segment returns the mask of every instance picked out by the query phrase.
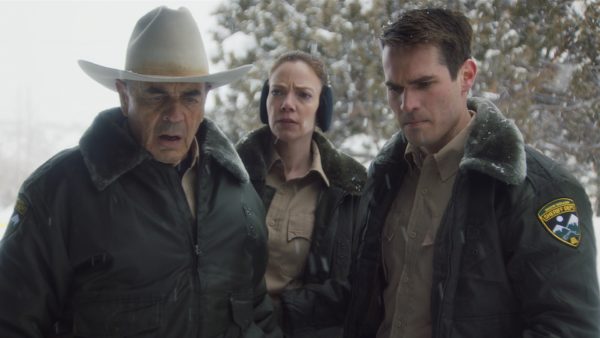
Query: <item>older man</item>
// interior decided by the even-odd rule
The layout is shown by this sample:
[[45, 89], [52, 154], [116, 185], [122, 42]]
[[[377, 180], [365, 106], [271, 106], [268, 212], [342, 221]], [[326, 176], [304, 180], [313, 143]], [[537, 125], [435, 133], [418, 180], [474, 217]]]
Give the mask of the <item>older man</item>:
[[119, 94], [121, 107], [101, 112], [82, 138], [78, 147], [61, 152], [35, 171], [22, 186], [13, 215], [0, 247], [0, 337], [41, 337], [64, 335], [88, 337], [260, 337], [281, 335], [271, 316], [272, 307], [266, 295], [263, 277], [267, 259], [265, 217], [262, 205], [235, 150], [215, 124], [203, 117], [207, 91], [243, 76], [251, 66], [214, 74], [209, 74], [206, 55], [196, 23], [187, 9], [172, 10], [161, 6], [139, 19], [129, 42], [125, 70], [112, 69], [81, 60], [80, 65], [89, 76]]

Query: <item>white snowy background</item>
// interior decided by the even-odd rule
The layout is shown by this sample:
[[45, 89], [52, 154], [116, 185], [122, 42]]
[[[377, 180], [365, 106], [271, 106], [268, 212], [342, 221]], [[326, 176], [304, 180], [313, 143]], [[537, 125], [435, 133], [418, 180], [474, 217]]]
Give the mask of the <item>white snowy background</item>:
[[[159, 1], [0, 1], [0, 173], [5, 178], [0, 184], [0, 202], [15, 195], [20, 185], [30, 172], [54, 154], [62, 149], [76, 145], [80, 136], [100, 110], [118, 105], [117, 94], [107, 90], [86, 76], [78, 67], [77, 60], [82, 59], [115, 68], [122, 68], [128, 40], [136, 20], [155, 7], [162, 5], [173, 7], [185, 6], [189, 8], [199, 24], [209, 56], [213, 56], [215, 42], [209, 39], [208, 29], [215, 25], [215, 19], [210, 15], [222, 0], [196, 1], [167, 1]], [[252, 44], [235, 34], [222, 42], [232, 52], [243, 53], [243, 46]], [[12, 213], [13, 204], [0, 205], [0, 237]], [[594, 217], [596, 240], [600, 239], [600, 218]], [[207, 103], [208, 112], [214, 104], [209, 96]], [[224, 70], [218, 65], [212, 65], [211, 71]], [[359, 137], [345, 142], [361, 142]]]
[[[3, 177], [0, 181], [0, 234], [4, 232], [4, 228], [12, 212], [14, 202], [9, 202], [16, 194], [20, 185], [34, 169], [60, 150], [77, 145], [79, 139], [99, 111], [118, 105], [117, 93], [106, 89], [84, 74], [77, 64], [78, 59], [91, 61], [105, 66], [122, 69], [124, 65], [127, 43], [137, 19], [154, 8], [163, 5], [173, 8], [184, 6], [190, 10], [198, 23], [210, 59], [215, 43], [209, 39], [208, 29], [216, 23], [211, 14], [221, 1], [214, 0], [202, 1], [0, 1], [0, 172]], [[207, 102], [207, 111], [214, 104], [210, 96]], [[211, 71], [220, 71], [219, 65], [211, 65]]]

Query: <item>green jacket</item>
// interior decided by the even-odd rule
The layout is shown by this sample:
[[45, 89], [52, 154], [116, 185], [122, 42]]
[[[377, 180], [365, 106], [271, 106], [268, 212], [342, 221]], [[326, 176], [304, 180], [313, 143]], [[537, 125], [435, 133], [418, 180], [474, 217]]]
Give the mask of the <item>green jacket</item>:
[[[281, 296], [284, 334], [290, 337], [335, 337], [340, 335], [349, 295], [349, 286], [347, 280], [353, 248], [355, 216], [362, 187], [366, 178], [365, 168], [353, 159], [335, 149], [322, 133], [316, 131], [312, 137], [319, 149], [323, 169], [330, 182], [330, 187], [322, 191], [318, 198], [313, 235], [305, 269], [301, 277], [304, 287], [293, 290], [285, 290]], [[267, 166], [271, 163], [272, 146], [273, 140], [269, 128], [265, 126], [250, 133], [237, 143], [237, 149], [247, 169], [254, 186], [262, 198], [267, 210], [276, 190], [266, 185]]]
[[[494, 338], [523, 337], [600, 338], [600, 300], [596, 267], [596, 254], [591, 207], [584, 190], [574, 178], [556, 163], [523, 143], [522, 136], [513, 123], [506, 119], [491, 102], [481, 99], [471, 99], [468, 106], [476, 112], [455, 182], [452, 194], [435, 239], [431, 296], [431, 317], [434, 338]], [[381, 232], [386, 217], [408, 167], [403, 157], [407, 141], [399, 132], [385, 146], [369, 168], [369, 176], [360, 205], [361, 243], [352, 271], [352, 298], [344, 333], [346, 337], [374, 337], [383, 318], [382, 293], [385, 283], [382, 273], [381, 250]], [[564, 237], [562, 230], [572, 225], [575, 232]]]
[[232, 145], [212, 122], [205, 119], [196, 135], [200, 148], [200, 161], [198, 165], [196, 221], [191, 214], [176, 170], [173, 166], [154, 161], [149, 153], [139, 146], [131, 137], [120, 108], [101, 112], [83, 136], [78, 147], [63, 151], [37, 169], [22, 186], [13, 216], [0, 245], [0, 337], [44, 337], [65, 333], [80, 337], [275, 337], [281, 335], [272, 316], [272, 307], [265, 288], [263, 275], [266, 267], [267, 255], [264, 209]]

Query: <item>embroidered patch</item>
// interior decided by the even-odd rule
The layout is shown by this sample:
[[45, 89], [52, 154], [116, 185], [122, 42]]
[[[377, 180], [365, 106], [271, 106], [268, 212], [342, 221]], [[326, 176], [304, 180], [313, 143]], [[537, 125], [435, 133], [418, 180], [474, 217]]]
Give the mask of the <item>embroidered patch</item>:
[[13, 214], [12, 215], [9, 221], [7, 228], [7, 232], [17, 226], [23, 218], [26, 212], [27, 212], [28, 206], [24, 200], [20, 198], [18, 198], [15, 205]]
[[27, 210], [27, 204], [20, 198], [18, 198], [15, 205], [15, 212], [22, 216], [24, 216]]
[[546, 229], [558, 240], [572, 247], [578, 247], [581, 239], [581, 230], [579, 224], [576, 205], [572, 199], [564, 198], [559, 198], [543, 206], [538, 212], [538, 217]]

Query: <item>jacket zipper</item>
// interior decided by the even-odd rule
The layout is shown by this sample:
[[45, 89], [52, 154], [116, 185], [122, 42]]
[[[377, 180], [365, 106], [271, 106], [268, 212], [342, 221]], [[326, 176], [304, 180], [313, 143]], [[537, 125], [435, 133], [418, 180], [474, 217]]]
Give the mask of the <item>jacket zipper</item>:
[[[200, 292], [195, 289], [200, 288], [200, 277], [198, 272], [199, 254], [201, 251], [197, 242], [197, 226], [200, 214], [194, 219], [193, 214], [190, 210], [185, 193], [181, 184], [181, 180], [178, 173], [174, 169], [168, 168], [172, 170], [166, 170], [167, 185], [172, 194], [179, 211], [185, 215], [189, 215], [192, 220], [192, 224], [189, 223], [190, 218], [186, 216], [180, 216], [184, 228], [180, 230], [185, 232], [191, 253], [191, 258], [193, 266], [189, 268], [193, 271], [192, 283], [191, 286], [192, 292]], [[196, 300], [190, 308], [188, 308], [187, 315], [190, 321], [193, 316], [199, 313], [197, 310], [199, 307]], [[196, 332], [193, 336], [198, 336], [201, 331], [200, 324], [197, 323], [194, 328]], [[180, 209], [182, 202], [186, 212]], [[195, 323], [200, 321], [191, 321]], [[195, 203], [199, 203], [197, 199]]]
[[[446, 255], [447, 259], [447, 275], [438, 285], [438, 291], [440, 294], [440, 299], [437, 317], [436, 330], [437, 335], [433, 338], [438, 338], [442, 336], [441, 332], [442, 322], [443, 304], [448, 286], [448, 282], [451, 278], [452, 270], [452, 261], [454, 245], [453, 235], [452, 231], [448, 231], [448, 254]], [[440, 228], [443, 226], [452, 226], [447, 224], [448, 212], [454, 208], [455, 198], [457, 195], [458, 187], [462, 185], [462, 175], [459, 174], [455, 181], [450, 200], [440, 224]]]
[[[339, 250], [339, 242], [335, 239], [337, 231], [339, 230], [339, 223], [336, 227], [336, 232], [332, 235], [334, 235], [334, 239], [332, 244], [333, 246], [331, 249], [331, 255], [329, 258], [332, 263], [337, 261], [337, 257]], [[336, 202], [333, 207], [333, 211], [328, 217], [331, 221], [333, 213], [334, 215], [337, 209], [339, 214], [340, 208], [345, 198], [351, 194], [345, 192]], [[321, 267], [323, 271], [327, 273], [328, 277], [331, 277], [333, 265], [329, 266], [327, 260], [322, 259], [321, 263]], [[350, 238], [350, 256], [352, 253], [352, 242], [353, 238]], [[354, 232], [354, 229], [350, 230]], [[351, 219], [351, 224], [353, 224], [352, 221]]]
[[440, 299], [438, 312], [437, 319], [437, 333], [436, 337], [441, 337], [442, 316], [444, 305], [443, 305], [446, 292], [448, 285], [448, 280], [450, 279], [452, 264], [452, 259], [453, 241], [450, 233], [449, 246], [449, 252], [450, 252], [447, 256], [447, 262], [448, 266], [447, 269], [448, 273], [446, 278], [438, 285], [438, 289]]

